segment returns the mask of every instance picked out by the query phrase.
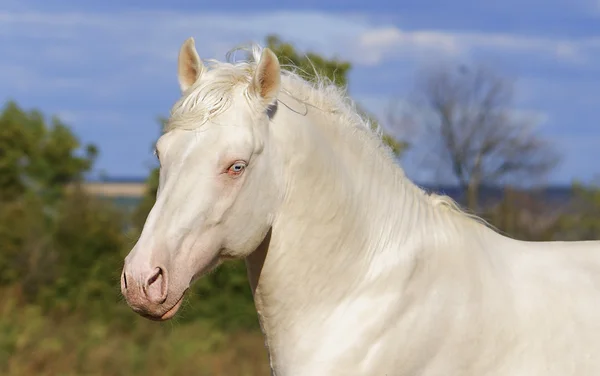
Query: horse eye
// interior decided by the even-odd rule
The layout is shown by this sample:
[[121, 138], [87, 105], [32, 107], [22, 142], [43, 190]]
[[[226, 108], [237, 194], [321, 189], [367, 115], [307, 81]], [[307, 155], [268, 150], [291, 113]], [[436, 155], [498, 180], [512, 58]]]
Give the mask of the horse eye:
[[246, 164], [243, 162], [237, 162], [235, 163], [229, 167], [228, 172], [231, 175], [237, 175], [241, 174], [246, 167]]

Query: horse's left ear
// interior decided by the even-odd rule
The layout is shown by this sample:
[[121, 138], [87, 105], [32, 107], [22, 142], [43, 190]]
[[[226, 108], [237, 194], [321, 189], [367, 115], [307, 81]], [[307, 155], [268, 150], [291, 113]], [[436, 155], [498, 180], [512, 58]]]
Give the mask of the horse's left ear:
[[193, 37], [189, 37], [181, 46], [178, 58], [178, 79], [181, 91], [184, 92], [197, 81], [202, 74], [204, 66], [195, 48], [195, 41]]
[[258, 96], [265, 107], [273, 103], [277, 97], [280, 87], [280, 65], [277, 56], [268, 48], [264, 48], [263, 50], [254, 75], [251, 88], [253, 93]]

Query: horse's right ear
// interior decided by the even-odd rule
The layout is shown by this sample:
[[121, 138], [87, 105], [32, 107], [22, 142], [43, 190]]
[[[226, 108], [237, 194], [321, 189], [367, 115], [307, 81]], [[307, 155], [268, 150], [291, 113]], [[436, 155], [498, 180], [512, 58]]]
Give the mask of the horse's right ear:
[[189, 37], [183, 44], [180, 49], [178, 60], [178, 80], [182, 92], [185, 91], [199, 79], [202, 74], [204, 67], [195, 47], [195, 41], [193, 37]]

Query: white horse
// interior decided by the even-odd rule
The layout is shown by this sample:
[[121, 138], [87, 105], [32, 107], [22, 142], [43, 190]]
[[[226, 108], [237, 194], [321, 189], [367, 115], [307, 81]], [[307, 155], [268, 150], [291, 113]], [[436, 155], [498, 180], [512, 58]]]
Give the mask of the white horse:
[[427, 194], [409, 181], [379, 137], [357, 113], [343, 92], [331, 85], [312, 85], [282, 68], [271, 50], [254, 48], [254, 61], [239, 63], [201, 62], [191, 37], [181, 47], [177, 71], [183, 97], [173, 106], [166, 132], [155, 145], [161, 165], [159, 191], [139, 240], [125, 260], [121, 289], [132, 310], [157, 321], [173, 318], [190, 283], [228, 258], [245, 258], [256, 307], [267, 346], [272, 372], [278, 376], [490, 375], [522, 376], [543, 375], [600, 375], [600, 242], [523, 242], [504, 237], [458, 209], [449, 198]]

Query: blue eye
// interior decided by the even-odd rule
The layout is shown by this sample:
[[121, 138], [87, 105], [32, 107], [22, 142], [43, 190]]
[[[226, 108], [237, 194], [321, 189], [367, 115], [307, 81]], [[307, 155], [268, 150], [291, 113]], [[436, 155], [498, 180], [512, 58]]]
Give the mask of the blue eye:
[[237, 162], [235, 163], [229, 167], [228, 172], [231, 175], [238, 175], [242, 173], [246, 167], [246, 163], [242, 162]]

